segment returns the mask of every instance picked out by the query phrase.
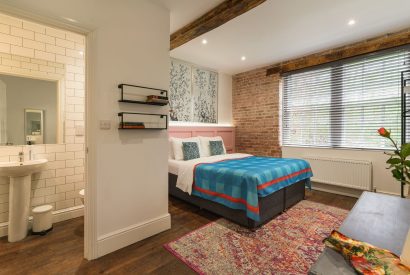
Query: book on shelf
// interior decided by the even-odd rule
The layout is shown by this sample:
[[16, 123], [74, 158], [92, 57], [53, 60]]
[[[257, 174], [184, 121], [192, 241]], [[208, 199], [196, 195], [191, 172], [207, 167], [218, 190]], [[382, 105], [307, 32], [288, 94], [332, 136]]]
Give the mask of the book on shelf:
[[124, 125], [120, 128], [127, 129], [145, 129], [145, 126], [129, 126], [131, 125], [126, 126], [128, 125]]
[[124, 123], [120, 123], [120, 128], [133, 129], [141, 129], [145, 128], [145, 127], [144, 123], [140, 122], [122, 122]]
[[147, 96], [147, 102], [159, 103], [168, 104], [169, 100], [168, 99], [168, 97], [162, 96], [149, 95], [151, 96]]
[[168, 97], [166, 96], [150, 95], [146, 97], [148, 98], [146, 99], [155, 99], [168, 100]]
[[147, 102], [154, 103], [158, 103], [167, 104], [170, 102], [168, 100], [164, 100], [150, 99], [152, 100], [147, 100]]

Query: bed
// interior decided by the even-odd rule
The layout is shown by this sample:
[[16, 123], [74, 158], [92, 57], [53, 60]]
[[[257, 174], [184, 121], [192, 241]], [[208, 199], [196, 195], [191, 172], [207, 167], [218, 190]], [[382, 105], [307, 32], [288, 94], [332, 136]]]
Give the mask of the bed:
[[[305, 188], [311, 175], [310, 166], [302, 160], [281, 159], [258, 157], [245, 154], [237, 154], [233, 153], [219, 156], [208, 156], [188, 161], [169, 159], [169, 195], [175, 197], [219, 215], [247, 228], [254, 229], [262, 225], [304, 198], [305, 194]], [[223, 140], [226, 146], [226, 152], [231, 152], [229, 140], [229, 131], [225, 131]], [[265, 167], [280, 167], [282, 162], [286, 166], [282, 169], [272, 169], [268, 174]], [[183, 138], [201, 135], [195, 130], [190, 136], [184, 132]], [[234, 189], [236, 184], [241, 188], [248, 186], [246, 191]], [[281, 181], [277, 185], [275, 178], [282, 174]], [[219, 132], [213, 131], [211, 136], [217, 136]], [[297, 175], [290, 178], [287, 173], [288, 169], [290, 174]], [[267, 186], [267, 182], [274, 182], [275, 184]], [[172, 129], [169, 136], [175, 136]], [[270, 176], [270, 172], [279, 174]], [[265, 186], [269, 192], [264, 191]], [[234, 202], [230, 199], [234, 197]], [[268, 188], [276, 188], [271, 190]], [[228, 196], [233, 194], [236, 196]]]

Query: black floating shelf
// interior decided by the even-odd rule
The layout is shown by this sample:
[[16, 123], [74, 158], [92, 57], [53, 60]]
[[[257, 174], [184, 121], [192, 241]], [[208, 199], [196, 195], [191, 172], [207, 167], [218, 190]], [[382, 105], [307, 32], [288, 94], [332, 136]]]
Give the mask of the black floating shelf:
[[[119, 84], [118, 87], [120, 90], [121, 98], [117, 102], [125, 103], [140, 104], [158, 106], [163, 106], [168, 105], [168, 103], [160, 102], [148, 102], [147, 100], [148, 96], [155, 96], [168, 98], [168, 91], [166, 90], [148, 87], [128, 84]], [[129, 87], [130, 92], [125, 94], [124, 89], [125, 87]]]
[[149, 105], [162, 106], [168, 105], [168, 103], [149, 102], [142, 101], [126, 100], [118, 100], [118, 102], [124, 103], [141, 104]]
[[[119, 128], [117, 129], [124, 130], [166, 130], [168, 127], [168, 116], [163, 114], [136, 113], [130, 112], [118, 112], [119, 120]], [[126, 120], [128, 119], [132, 119], [132, 121]], [[156, 120], [152, 118], [157, 117]]]

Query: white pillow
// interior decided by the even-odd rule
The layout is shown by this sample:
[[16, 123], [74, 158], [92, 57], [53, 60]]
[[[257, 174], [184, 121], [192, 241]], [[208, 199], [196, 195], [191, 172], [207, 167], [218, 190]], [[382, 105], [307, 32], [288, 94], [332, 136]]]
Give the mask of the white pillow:
[[168, 159], [174, 159], [174, 156], [172, 144], [172, 140], [171, 139], [173, 138], [169, 138], [168, 141]]
[[222, 141], [223, 148], [224, 150], [224, 154], [226, 154], [226, 150], [222, 137], [218, 136], [214, 137], [207, 137], [199, 136], [200, 143], [201, 147], [201, 157], [207, 157], [211, 156], [210, 145], [209, 141]]
[[174, 159], [177, 160], [182, 160], [184, 159], [182, 146], [182, 142], [197, 142], [199, 150], [200, 155], [202, 158], [202, 152], [200, 144], [200, 141], [198, 137], [186, 138], [176, 138], [172, 137], [171, 139], [173, 152], [174, 154]]

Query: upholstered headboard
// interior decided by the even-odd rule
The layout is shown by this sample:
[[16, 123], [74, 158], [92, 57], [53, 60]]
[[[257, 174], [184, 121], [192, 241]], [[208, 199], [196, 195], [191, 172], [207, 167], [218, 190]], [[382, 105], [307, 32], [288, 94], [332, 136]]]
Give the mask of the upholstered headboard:
[[170, 126], [168, 130], [169, 137], [186, 138], [198, 136], [205, 136], [209, 137], [216, 136], [221, 136], [224, 142], [226, 149], [227, 153], [233, 153], [235, 150], [235, 127], [215, 127], [193, 126]]

